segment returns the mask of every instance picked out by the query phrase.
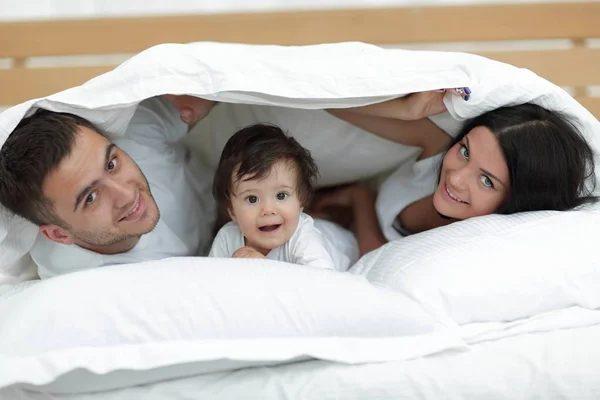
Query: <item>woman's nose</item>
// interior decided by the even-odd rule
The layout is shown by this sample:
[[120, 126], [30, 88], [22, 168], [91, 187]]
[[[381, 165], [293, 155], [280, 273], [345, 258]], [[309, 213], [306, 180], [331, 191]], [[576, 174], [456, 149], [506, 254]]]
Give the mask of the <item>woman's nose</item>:
[[460, 189], [464, 188], [468, 179], [469, 172], [467, 168], [460, 168], [453, 171], [449, 174], [449, 181], [452, 186], [458, 189]]

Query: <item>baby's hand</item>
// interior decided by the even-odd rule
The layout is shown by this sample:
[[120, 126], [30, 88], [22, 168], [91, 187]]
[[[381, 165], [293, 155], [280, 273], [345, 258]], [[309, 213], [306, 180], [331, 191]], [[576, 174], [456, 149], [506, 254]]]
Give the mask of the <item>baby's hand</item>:
[[234, 258], [266, 258], [263, 254], [257, 251], [257, 250], [250, 246], [245, 246], [235, 251], [232, 256]]

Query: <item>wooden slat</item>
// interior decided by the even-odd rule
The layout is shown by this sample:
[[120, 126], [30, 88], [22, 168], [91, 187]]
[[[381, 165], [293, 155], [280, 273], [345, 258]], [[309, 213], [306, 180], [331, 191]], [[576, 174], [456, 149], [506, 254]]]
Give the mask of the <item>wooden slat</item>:
[[81, 84], [92, 78], [110, 70], [114, 68], [110, 66], [103, 66], [101, 67], [80, 67], [58, 68], [47, 68], [31, 69], [21, 68], [5, 70], [0, 70], [0, 105], [13, 105], [31, 99], [49, 95]]
[[596, 118], [600, 120], [600, 97], [582, 97], [576, 99], [593, 114]]
[[483, 56], [520, 67], [529, 69], [550, 81], [560, 86], [567, 86], [582, 87], [596, 85], [600, 85], [600, 49], [582, 48], [573, 48], [575, 49], [563, 50], [523, 51], [497, 52], [479, 53]]
[[570, 38], [600, 37], [600, 3], [596, 2], [535, 4], [419, 7], [404, 7], [400, 8], [264, 13], [129, 18], [36, 22], [0, 23], [0, 57], [22, 58], [36, 56], [123, 53], [135, 53], [159, 43], [170, 42], [211, 41], [296, 45], [346, 41], [362, 41], [379, 44], [390, 44], [414, 42], [438, 42]]

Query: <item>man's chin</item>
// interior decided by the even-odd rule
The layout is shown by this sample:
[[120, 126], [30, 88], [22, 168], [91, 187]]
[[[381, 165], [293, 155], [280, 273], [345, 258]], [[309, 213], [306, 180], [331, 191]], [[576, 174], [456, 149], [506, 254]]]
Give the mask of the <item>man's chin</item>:
[[138, 242], [141, 236], [142, 235], [123, 235], [125, 236], [115, 237], [110, 240], [94, 240], [90, 238], [82, 237], [84, 238], [79, 237], [74, 244], [87, 250], [101, 254], [117, 254], [126, 252], [132, 249]]
[[141, 235], [146, 234], [152, 232], [156, 227], [160, 219], [160, 212], [156, 206], [154, 216], [148, 216], [149, 218], [149, 225], [147, 229]]
[[146, 212], [147, 213], [146, 217], [151, 221], [149, 228], [144, 234], [148, 233], [155, 229], [160, 219], [160, 211], [157, 204], [152, 195], [148, 192], [145, 199], [148, 205]]

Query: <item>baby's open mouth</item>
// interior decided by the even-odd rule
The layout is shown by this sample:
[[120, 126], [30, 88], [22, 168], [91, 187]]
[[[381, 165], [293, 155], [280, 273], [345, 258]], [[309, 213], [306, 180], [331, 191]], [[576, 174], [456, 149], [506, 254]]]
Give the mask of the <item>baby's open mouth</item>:
[[263, 232], [271, 232], [277, 229], [281, 226], [281, 224], [277, 224], [275, 225], [268, 225], [259, 227], [259, 230]]

